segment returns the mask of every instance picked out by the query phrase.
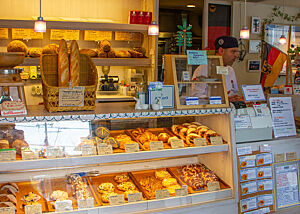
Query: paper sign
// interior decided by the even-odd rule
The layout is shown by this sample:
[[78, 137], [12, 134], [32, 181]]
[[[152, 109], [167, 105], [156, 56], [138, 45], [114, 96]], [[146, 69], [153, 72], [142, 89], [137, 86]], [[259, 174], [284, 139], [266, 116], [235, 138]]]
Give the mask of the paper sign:
[[156, 190], [155, 193], [155, 198], [158, 199], [164, 199], [169, 197], [169, 193], [168, 189], [163, 189], [161, 190]]
[[239, 166], [240, 168], [255, 167], [256, 161], [256, 156], [254, 155], [250, 155], [248, 156], [243, 156], [239, 157]]
[[264, 153], [260, 154], [257, 154], [256, 157], [256, 165], [259, 166], [263, 165], [272, 164], [273, 162], [273, 158], [272, 153]]
[[245, 129], [252, 128], [251, 119], [250, 121], [250, 116], [248, 115], [241, 115], [237, 116], [234, 116], [234, 119], [235, 129]]
[[210, 137], [211, 144], [214, 145], [219, 145], [223, 144], [223, 140], [221, 136], [218, 136], [214, 137]]
[[185, 81], [190, 81], [190, 76], [189, 71], [182, 71], [182, 80]]
[[249, 147], [243, 147], [237, 148], [237, 150], [238, 156], [250, 154], [252, 154], [252, 150], [251, 146], [247, 146]]
[[269, 166], [265, 167], [258, 167], [257, 170], [257, 179], [266, 178], [271, 178], [272, 176], [272, 166]]
[[213, 105], [216, 104], [222, 104], [222, 100], [221, 96], [210, 96], [209, 99], [209, 104]]
[[118, 41], [129, 41], [131, 40], [131, 36], [130, 33], [126, 32], [115, 32], [115, 40]]
[[55, 204], [55, 212], [58, 212], [69, 211], [73, 210], [72, 200], [66, 200], [62, 201], [56, 201]]
[[96, 154], [96, 150], [95, 146], [87, 145], [82, 145], [81, 148], [82, 156], [89, 156], [94, 155]]
[[184, 143], [182, 139], [175, 139], [171, 141], [171, 145], [172, 149], [184, 148]]
[[55, 29], [51, 29], [50, 32], [50, 40], [59, 40], [63, 39], [68, 40], [79, 40], [79, 30], [63, 30]]
[[252, 209], [256, 209], [257, 207], [257, 197], [250, 197], [252, 198], [247, 198], [240, 201], [240, 208], [242, 212], [247, 211]]
[[261, 85], [242, 85], [243, 94], [244, 94], [245, 101], [264, 101], [265, 99], [264, 93]]
[[15, 209], [12, 207], [0, 207], [0, 214], [15, 214]]
[[40, 204], [36, 204], [32, 205], [26, 205], [25, 208], [25, 214], [41, 214], [42, 212], [42, 205]]
[[257, 183], [258, 191], [264, 191], [273, 190], [273, 180], [271, 179], [267, 179], [263, 180], [258, 180]]
[[297, 155], [296, 152], [288, 152], [290, 153], [286, 153], [286, 160], [289, 161], [296, 160], [297, 159]]
[[0, 39], [8, 39], [8, 28], [0, 28]]
[[95, 41], [108, 40], [112, 40], [112, 31], [99, 31], [85, 30], [84, 33], [84, 40], [89, 41]]
[[164, 149], [163, 142], [161, 141], [158, 141], [154, 142], [150, 142], [150, 150], [152, 151], [163, 150]]
[[38, 153], [33, 152], [30, 148], [22, 148], [21, 151], [22, 160], [29, 160], [38, 159]]
[[258, 207], [270, 206], [274, 204], [273, 195], [271, 194], [268, 194], [264, 195], [258, 195], [257, 198]]
[[121, 205], [125, 203], [124, 196], [124, 194], [120, 194], [113, 196], [109, 196], [109, 201], [110, 205]]
[[228, 75], [228, 67], [226, 66], [216, 66], [216, 68], [217, 74], [226, 75]]
[[56, 158], [63, 157], [64, 153], [61, 149], [62, 148], [50, 146], [46, 148], [46, 154], [47, 158]]
[[217, 181], [213, 181], [215, 182], [211, 182], [207, 183], [208, 192], [209, 191], [213, 191], [220, 190], [220, 183]]
[[285, 158], [285, 154], [283, 153], [279, 153], [281, 154], [274, 154], [274, 162], [284, 162]]
[[194, 142], [195, 147], [206, 146], [207, 146], [207, 142], [205, 138], [196, 138], [195, 137]]
[[241, 183], [241, 195], [245, 195], [254, 193], [258, 191], [257, 186], [257, 181], [251, 181], [253, 182]]
[[207, 65], [207, 55], [206, 51], [200, 50], [187, 50], [187, 55], [188, 65]]
[[128, 194], [128, 203], [136, 202], [141, 201], [142, 201], [142, 193], [140, 192], [136, 193], [134, 193]]
[[296, 131], [294, 118], [292, 104], [291, 97], [270, 97], [269, 100], [271, 110], [273, 126], [274, 135], [276, 138], [286, 136], [292, 136], [296, 135]]
[[250, 168], [248, 169], [241, 169], [240, 172], [240, 181], [244, 181], [253, 180], [257, 178], [256, 175], [256, 168]]
[[113, 154], [113, 152], [112, 145], [109, 145], [105, 143], [98, 143], [97, 147], [98, 151], [98, 155], [102, 155]]
[[133, 144], [129, 143], [131, 144], [125, 144], [125, 152], [128, 153], [139, 152], [139, 144], [137, 143], [131, 143]]
[[260, 152], [263, 153], [267, 152], [270, 153], [272, 152], [272, 148], [271, 145], [267, 144], [263, 144], [265, 145], [260, 145]]
[[93, 208], [94, 206], [94, 198], [92, 197], [90, 197], [86, 199], [79, 199], [77, 200], [78, 208], [79, 209]]
[[70, 89], [68, 88], [59, 88], [59, 106], [61, 107], [76, 106], [80, 107], [84, 106], [84, 91], [85, 91], [84, 87], [78, 87]]
[[16, 159], [16, 150], [14, 149], [0, 149], [0, 161], [15, 161]]
[[24, 40], [29, 39], [43, 39], [43, 33], [39, 32], [35, 32], [34, 29], [28, 29], [16, 28], [12, 28], [12, 39], [26, 39]]
[[188, 190], [186, 185], [183, 185], [182, 188], [178, 189], [175, 189], [175, 196], [184, 196], [188, 195]]
[[186, 97], [186, 105], [199, 105], [199, 98], [197, 97]]

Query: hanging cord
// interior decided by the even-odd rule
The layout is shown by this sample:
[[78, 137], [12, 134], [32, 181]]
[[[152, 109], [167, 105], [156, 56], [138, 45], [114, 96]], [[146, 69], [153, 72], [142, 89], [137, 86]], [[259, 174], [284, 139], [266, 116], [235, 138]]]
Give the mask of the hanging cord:
[[155, 23], [156, 17], [156, 0], [153, 0], [153, 19], [152, 19]]
[[244, 27], [246, 27], [246, 0], [245, 0], [244, 11], [245, 16], [244, 17]]
[[41, 15], [41, 11], [42, 5], [41, 4], [41, 0], [40, 1], [40, 17], [43, 17]]

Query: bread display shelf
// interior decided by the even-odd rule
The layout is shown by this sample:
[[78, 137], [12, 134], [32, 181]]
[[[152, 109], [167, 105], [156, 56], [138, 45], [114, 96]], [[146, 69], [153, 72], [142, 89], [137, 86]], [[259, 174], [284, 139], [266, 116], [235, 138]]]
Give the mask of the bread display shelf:
[[222, 84], [222, 82], [220, 81], [206, 81], [208, 82], [204, 81], [181, 81], [176, 83], [181, 84], [194, 84], [192, 83], [197, 84], [202, 84], [200, 83], [207, 84]]

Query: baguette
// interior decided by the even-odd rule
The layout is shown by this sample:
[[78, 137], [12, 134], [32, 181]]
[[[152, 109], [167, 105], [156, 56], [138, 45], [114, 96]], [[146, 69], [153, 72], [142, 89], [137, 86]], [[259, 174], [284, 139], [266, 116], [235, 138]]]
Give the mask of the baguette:
[[71, 41], [70, 58], [70, 80], [72, 84], [72, 88], [73, 87], [79, 86], [80, 82], [79, 74], [80, 74], [79, 56], [79, 50], [77, 42], [74, 40]]
[[58, 86], [61, 87], [68, 87], [69, 83], [69, 61], [67, 45], [66, 41], [63, 39], [59, 42], [58, 61]]

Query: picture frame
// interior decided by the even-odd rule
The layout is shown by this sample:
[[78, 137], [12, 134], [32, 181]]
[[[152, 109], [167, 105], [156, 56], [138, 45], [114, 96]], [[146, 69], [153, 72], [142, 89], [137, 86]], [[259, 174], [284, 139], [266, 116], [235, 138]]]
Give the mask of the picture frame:
[[249, 40], [249, 53], [261, 53], [261, 40]]
[[260, 72], [261, 70], [261, 60], [248, 60], [248, 72]]
[[261, 32], [261, 18], [259, 17], [252, 17], [251, 24], [251, 33], [254, 34], [260, 34]]

